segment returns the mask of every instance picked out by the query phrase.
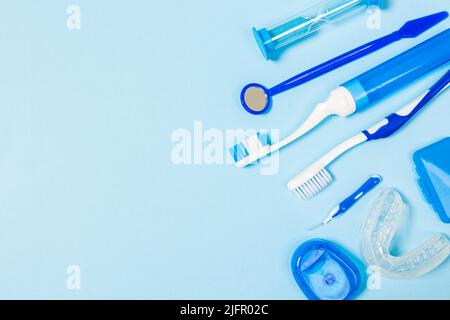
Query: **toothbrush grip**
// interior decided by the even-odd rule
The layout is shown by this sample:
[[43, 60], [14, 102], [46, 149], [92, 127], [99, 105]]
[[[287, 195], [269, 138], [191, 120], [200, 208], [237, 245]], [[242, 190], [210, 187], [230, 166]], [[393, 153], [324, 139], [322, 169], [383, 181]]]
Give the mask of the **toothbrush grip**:
[[357, 202], [368, 193], [372, 190], [379, 184], [380, 184], [382, 180], [381, 177], [377, 176], [373, 176], [368, 180], [354, 193], [346, 199], [339, 204], [339, 209], [335, 215], [333, 215], [332, 220], [341, 216], [346, 212]]
[[372, 128], [363, 132], [367, 136], [368, 141], [387, 138], [391, 136], [401, 129], [405, 125], [414, 117], [414, 115], [427, 105], [433, 98], [448, 87], [450, 80], [450, 69], [428, 92], [418, 103], [414, 103], [397, 113], [393, 113]]

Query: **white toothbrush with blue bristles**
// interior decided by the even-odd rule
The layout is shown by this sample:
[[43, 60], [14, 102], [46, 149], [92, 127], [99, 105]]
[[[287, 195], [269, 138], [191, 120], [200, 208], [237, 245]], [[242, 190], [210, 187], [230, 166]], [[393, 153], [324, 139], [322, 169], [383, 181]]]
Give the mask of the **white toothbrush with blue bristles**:
[[406, 124], [411, 118], [431, 101], [436, 96], [448, 88], [450, 80], [450, 71], [447, 72], [433, 87], [410, 104], [396, 113], [390, 115], [380, 122], [368, 130], [362, 132], [344, 142], [317, 161], [288, 183], [288, 190], [296, 192], [302, 199], [307, 199], [312, 197], [328, 186], [332, 182], [333, 178], [326, 168], [328, 166], [345, 152], [361, 144], [369, 141], [387, 138], [394, 134]]

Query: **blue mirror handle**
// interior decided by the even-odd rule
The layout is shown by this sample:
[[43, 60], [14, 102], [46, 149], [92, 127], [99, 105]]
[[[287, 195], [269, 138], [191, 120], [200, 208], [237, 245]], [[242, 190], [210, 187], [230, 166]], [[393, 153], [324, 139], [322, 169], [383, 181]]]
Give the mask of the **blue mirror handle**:
[[278, 94], [284, 92], [308, 82], [343, 66], [361, 58], [390, 44], [401, 39], [402, 39], [398, 31], [395, 32], [374, 41], [370, 42], [323, 63], [297, 75], [270, 89], [269, 90], [269, 94], [273, 96]]
[[312, 68], [293, 77], [268, 90], [269, 96], [274, 96], [310, 81], [361, 58], [368, 55], [402, 39], [409, 38], [414, 38], [425, 32], [449, 17], [449, 13], [445, 11], [444, 11], [409, 21], [402, 26], [399, 30], [373, 41], [372, 41]]

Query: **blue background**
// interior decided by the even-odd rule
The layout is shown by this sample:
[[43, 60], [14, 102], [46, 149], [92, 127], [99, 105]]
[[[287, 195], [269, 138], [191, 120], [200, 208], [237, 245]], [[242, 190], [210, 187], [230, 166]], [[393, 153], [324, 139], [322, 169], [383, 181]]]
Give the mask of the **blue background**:
[[[194, 0], [190, 1], [30, 1], [2, 2], [0, 12], [1, 59], [0, 64], [1, 106], [0, 133], [0, 298], [300, 299], [304, 298], [290, 274], [290, 258], [297, 246], [308, 239], [321, 237], [337, 242], [356, 256], [360, 256], [361, 227], [380, 188], [362, 201], [343, 219], [315, 233], [307, 233], [305, 229], [323, 218], [327, 211], [371, 174], [381, 174], [384, 178], [383, 187], [396, 187], [410, 200], [411, 217], [399, 249], [404, 252], [423, 242], [434, 232], [449, 232], [425, 202], [417, 186], [411, 156], [414, 151], [449, 134], [449, 94], [444, 94], [395, 137], [353, 150], [330, 167], [336, 179], [333, 185], [311, 201], [301, 202], [286, 189], [286, 183], [307, 165], [341, 141], [408, 103], [443, 74], [445, 66], [360, 115], [328, 122], [280, 154], [280, 170], [276, 176], [261, 176], [258, 166], [240, 171], [229, 165], [176, 166], [171, 162], [172, 134], [178, 127], [193, 131], [194, 120], [203, 121], [204, 128], [280, 128], [282, 137], [291, 133], [320, 101], [337, 85], [436, 34], [449, 26], [448, 20], [417, 39], [405, 40], [295, 90], [277, 97], [272, 112], [266, 116], [254, 117], [244, 112], [239, 103], [239, 91], [246, 82], [258, 81], [270, 86], [338, 54], [397, 29], [407, 20], [450, 8], [448, 0], [397, 0], [383, 13], [380, 31], [366, 28], [367, 14], [350, 18], [288, 50], [278, 62], [267, 62], [261, 56], [252, 37], [251, 28], [267, 26], [305, 8], [311, 1], [285, 0], [281, 6], [265, 0], [229, 1]], [[383, 279], [381, 290], [365, 291], [360, 299], [450, 299], [449, 262], [418, 280], [398, 281]], [[72, 32], [66, 28], [67, 8], [71, 3], [81, 6], [82, 30]], [[68, 265], [81, 266], [81, 291], [70, 291], [66, 287]]]

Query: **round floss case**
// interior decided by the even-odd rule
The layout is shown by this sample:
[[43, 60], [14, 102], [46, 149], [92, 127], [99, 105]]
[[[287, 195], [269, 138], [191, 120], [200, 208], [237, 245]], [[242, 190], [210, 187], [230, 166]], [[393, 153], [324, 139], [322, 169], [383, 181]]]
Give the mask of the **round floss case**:
[[344, 252], [343, 252], [335, 245], [325, 240], [318, 239], [307, 242], [301, 245], [295, 252], [293, 256], [291, 265], [294, 278], [302, 291], [309, 300], [350, 300], [356, 297], [359, 291], [361, 283], [361, 274], [357, 267]]

